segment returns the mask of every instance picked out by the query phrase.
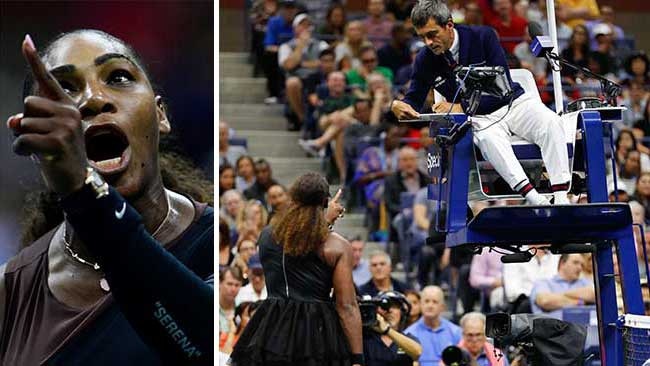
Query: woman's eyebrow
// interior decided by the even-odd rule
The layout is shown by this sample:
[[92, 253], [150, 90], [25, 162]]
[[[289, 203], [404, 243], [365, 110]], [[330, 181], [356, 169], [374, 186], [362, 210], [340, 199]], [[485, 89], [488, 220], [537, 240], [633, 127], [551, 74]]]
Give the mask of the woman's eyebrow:
[[138, 67], [138, 65], [129, 57], [123, 54], [117, 53], [109, 53], [98, 56], [94, 61], [95, 66], [99, 66], [111, 60], [116, 58], [120, 59], [124, 59], [130, 62], [133, 66]]
[[54, 76], [59, 77], [63, 76], [67, 74], [71, 74], [75, 72], [76, 68], [75, 66], [70, 64], [65, 64], [67, 65], [62, 65], [54, 68], [48, 71]]
[[[94, 61], [94, 66], [100, 66], [113, 59], [124, 59], [131, 63], [133, 66], [138, 67], [138, 66], [132, 59], [125, 55], [117, 53], [109, 53], [98, 56]], [[60, 77], [69, 74], [76, 72], [76, 67], [71, 64], [65, 64], [67, 65], [62, 65], [49, 70], [52, 75]]]

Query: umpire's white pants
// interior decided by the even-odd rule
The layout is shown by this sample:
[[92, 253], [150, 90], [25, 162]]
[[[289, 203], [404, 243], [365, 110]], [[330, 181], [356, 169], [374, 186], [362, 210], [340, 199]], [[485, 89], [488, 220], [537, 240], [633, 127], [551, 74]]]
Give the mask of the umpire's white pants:
[[[479, 148], [483, 155], [513, 190], [523, 181], [528, 179], [515, 155], [510, 142], [510, 135], [516, 135], [539, 146], [552, 185], [561, 184], [569, 182], [571, 177], [570, 173], [566, 139], [562, 124], [561, 117], [547, 107], [540, 101], [525, 94], [513, 101], [509, 113], [507, 105], [488, 115], [476, 116], [472, 117], [472, 123], [474, 131], [474, 142]], [[500, 118], [504, 118], [496, 123]]]

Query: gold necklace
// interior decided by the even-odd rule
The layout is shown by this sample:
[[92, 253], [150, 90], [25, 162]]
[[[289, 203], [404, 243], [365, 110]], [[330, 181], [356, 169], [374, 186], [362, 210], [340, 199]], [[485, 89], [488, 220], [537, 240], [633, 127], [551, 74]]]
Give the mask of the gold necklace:
[[[70, 233], [70, 240], [67, 239], [67, 226], [65, 222], [63, 224], [63, 241], [66, 251], [72, 258], [78, 262], [90, 267], [97, 272], [101, 272], [101, 266], [96, 262], [91, 262], [85, 259], [73, 250], [71, 244], [73, 240], [74, 232]], [[158, 227], [156, 229], [151, 236], [155, 238], [155, 237], [169, 219], [171, 211], [171, 204], [170, 200], [169, 195], [166, 194], [168, 202], [167, 212], [165, 217]], [[100, 288], [106, 292], [110, 292], [110, 286], [103, 275], [99, 282]]]
[[[70, 241], [67, 238], [67, 226], [65, 222], [63, 224], [63, 241], [66, 250], [71, 257], [78, 262], [90, 267], [97, 272], [101, 272], [101, 266], [96, 262], [93, 263], [85, 259], [75, 252], [72, 248], [71, 243], [73, 239], [74, 232], [71, 233]], [[110, 287], [107, 281], [103, 275], [99, 281], [99, 285], [102, 290], [106, 292], [110, 292]]]

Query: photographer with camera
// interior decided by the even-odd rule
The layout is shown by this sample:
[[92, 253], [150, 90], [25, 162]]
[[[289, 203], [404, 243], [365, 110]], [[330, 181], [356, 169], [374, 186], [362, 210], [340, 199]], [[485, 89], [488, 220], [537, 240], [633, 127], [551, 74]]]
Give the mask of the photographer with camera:
[[[412, 366], [414, 361], [418, 360], [423, 349], [415, 336], [402, 334], [411, 306], [404, 295], [395, 291], [386, 291], [379, 294], [371, 300], [362, 300], [361, 309], [363, 322], [363, 349], [366, 366]], [[373, 314], [376, 320], [373, 324], [372, 320]], [[363, 302], [369, 305], [364, 307]]]

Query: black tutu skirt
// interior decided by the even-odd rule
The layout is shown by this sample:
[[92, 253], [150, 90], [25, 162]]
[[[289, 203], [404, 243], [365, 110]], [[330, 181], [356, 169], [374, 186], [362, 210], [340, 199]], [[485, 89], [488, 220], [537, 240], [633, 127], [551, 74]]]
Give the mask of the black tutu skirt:
[[350, 353], [347, 339], [342, 329], [339, 318], [333, 303], [319, 302], [305, 302], [288, 299], [274, 298], [269, 298], [258, 308], [239, 338], [231, 355], [230, 364], [236, 366], [302, 365], [307, 366], [351, 366]]

